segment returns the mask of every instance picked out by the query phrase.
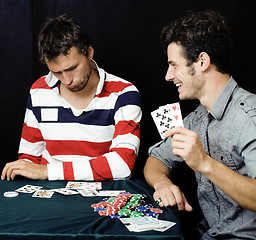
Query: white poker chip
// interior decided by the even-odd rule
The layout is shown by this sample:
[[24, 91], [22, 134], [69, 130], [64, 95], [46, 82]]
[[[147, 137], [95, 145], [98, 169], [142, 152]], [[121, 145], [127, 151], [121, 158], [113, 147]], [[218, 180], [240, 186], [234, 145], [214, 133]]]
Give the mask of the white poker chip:
[[9, 192], [5, 192], [3, 195], [6, 197], [16, 197], [20, 194], [18, 192], [12, 191], [7, 191]]

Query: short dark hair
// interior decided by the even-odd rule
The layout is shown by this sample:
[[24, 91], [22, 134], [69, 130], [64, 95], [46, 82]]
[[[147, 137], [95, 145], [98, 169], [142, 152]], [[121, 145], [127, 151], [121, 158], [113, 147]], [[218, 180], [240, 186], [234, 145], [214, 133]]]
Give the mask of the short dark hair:
[[166, 53], [167, 48], [170, 43], [174, 42], [181, 46], [183, 51], [183, 56], [186, 58], [188, 66], [197, 61], [200, 53], [205, 51], [210, 57], [212, 65], [213, 63], [216, 67], [216, 70], [222, 73], [230, 73], [231, 67], [231, 39], [228, 27], [223, 17], [218, 13], [210, 10], [206, 10], [197, 13], [189, 12], [183, 17], [177, 19], [172, 22], [162, 30], [160, 40], [162, 47]]
[[49, 19], [48, 21], [44, 26], [39, 34], [38, 38], [39, 60], [43, 63], [45, 63], [45, 60], [53, 60], [61, 54], [68, 55], [70, 48], [74, 46], [78, 48], [83, 55], [88, 56], [88, 49], [90, 45], [91, 47], [91, 42], [84, 29], [77, 21], [70, 17], [65, 14], [53, 19]]

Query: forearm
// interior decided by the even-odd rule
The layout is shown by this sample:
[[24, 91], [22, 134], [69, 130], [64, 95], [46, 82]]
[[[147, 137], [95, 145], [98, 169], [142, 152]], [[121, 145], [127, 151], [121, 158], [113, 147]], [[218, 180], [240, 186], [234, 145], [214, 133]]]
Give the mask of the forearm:
[[225, 165], [213, 159], [208, 156], [208, 162], [206, 166], [201, 173], [218, 186], [224, 192], [231, 198], [240, 205], [246, 209], [256, 211], [256, 179], [252, 179], [244, 176], [236, 172], [229, 168]]
[[159, 160], [151, 156], [150, 156], [147, 161], [144, 168], [144, 175], [146, 180], [148, 184], [156, 190], [159, 185], [169, 185], [171, 184], [170, 177], [170, 172], [167, 166]]
[[187, 201], [186, 198], [179, 188], [172, 183], [170, 179], [170, 172], [168, 167], [163, 163], [159, 160], [151, 156], [148, 159], [144, 169], [144, 172], [145, 178], [149, 185], [153, 187], [155, 191], [153, 195], [154, 199], [159, 201], [160, 199], [159, 206], [164, 207], [177, 205], [179, 210], [193, 211], [192, 210], [192, 208]]

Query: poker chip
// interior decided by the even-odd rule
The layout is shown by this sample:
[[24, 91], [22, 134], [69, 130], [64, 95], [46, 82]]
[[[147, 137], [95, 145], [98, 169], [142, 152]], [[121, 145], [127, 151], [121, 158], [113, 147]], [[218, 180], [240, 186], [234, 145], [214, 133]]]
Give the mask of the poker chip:
[[135, 211], [139, 212], [144, 213], [148, 211], [149, 211], [149, 207], [145, 206], [139, 206], [135, 208]]
[[154, 218], [158, 218], [159, 214], [155, 212], [151, 211], [144, 213], [144, 215], [150, 217]]
[[160, 214], [164, 212], [160, 209], [156, 208], [150, 208], [150, 211]]
[[107, 215], [106, 211], [100, 211], [97, 213], [101, 216], [107, 216]]
[[113, 219], [119, 218], [122, 217], [118, 214], [114, 214], [116, 215], [109, 215], [109, 217]]
[[18, 192], [12, 191], [7, 191], [9, 192], [5, 192], [3, 195], [6, 197], [16, 197], [20, 194]]
[[106, 209], [107, 208], [103, 208], [99, 207], [100, 208], [94, 208], [94, 212], [96, 212], [105, 211]]
[[90, 206], [95, 209], [93, 210], [96, 212], [101, 216], [108, 216], [113, 219], [123, 217], [139, 217], [148, 216], [154, 218], [158, 218], [159, 214], [160, 214], [164, 211], [160, 210], [162, 209], [154, 208], [152, 204], [146, 203], [145, 198], [148, 197], [144, 194], [132, 194], [127, 192], [123, 192], [118, 194], [118, 195], [114, 197], [104, 198], [101, 202], [94, 204]]
[[126, 216], [127, 217], [131, 215], [131, 210], [129, 209], [122, 209], [118, 211], [118, 214], [121, 216]]
[[130, 216], [131, 217], [139, 217], [144, 216], [144, 214], [136, 211], [133, 211]]
[[111, 197], [106, 201], [109, 202], [112, 204], [113, 200], [114, 202], [115, 197]]

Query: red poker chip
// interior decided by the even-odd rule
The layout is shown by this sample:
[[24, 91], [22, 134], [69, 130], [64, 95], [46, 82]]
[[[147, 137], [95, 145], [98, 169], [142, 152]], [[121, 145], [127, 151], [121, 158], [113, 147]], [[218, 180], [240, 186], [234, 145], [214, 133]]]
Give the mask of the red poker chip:
[[160, 209], [156, 208], [150, 208], [150, 211], [160, 214], [164, 212]]
[[101, 216], [107, 216], [107, 212], [105, 211], [100, 211], [97, 213]]
[[108, 202], [103, 202], [105, 201], [94, 204], [91, 205], [92, 208], [99, 208], [106, 207], [112, 204]]

